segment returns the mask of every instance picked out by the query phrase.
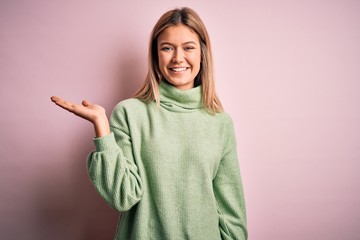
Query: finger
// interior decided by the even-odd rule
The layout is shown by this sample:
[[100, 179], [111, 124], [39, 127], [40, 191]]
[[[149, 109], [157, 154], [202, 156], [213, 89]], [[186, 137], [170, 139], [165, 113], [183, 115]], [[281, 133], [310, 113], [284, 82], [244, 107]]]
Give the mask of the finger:
[[55, 96], [54, 96], [50, 98], [52, 99], [51, 100], [57, 105], [62, 108], [71, 112], [73, 111], [75, 104], [71, 102], [67, 101]]
[[65, 101], [61, 98], [56, 96], [52, 96], [51, 99], [51, 101], [55, 103], [61, 102]]
[[60, 98], [56, 96], [52, 96], [51, 99], [52, 102], [55, 102], [59, 100]]

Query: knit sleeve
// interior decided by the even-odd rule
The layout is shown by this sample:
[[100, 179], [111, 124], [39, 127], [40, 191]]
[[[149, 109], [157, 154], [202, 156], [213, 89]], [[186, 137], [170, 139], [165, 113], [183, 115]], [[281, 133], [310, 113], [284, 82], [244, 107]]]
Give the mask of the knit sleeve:
[[224, 152], [215, 177], [213, 181], [214, 194], [218, 204], [219, 226], [222, 239], [227, 240], [246, 240], [248, 235], [246, 221], [246, 211], [243, 190], [237, 155], [235, 134], [234, 133], [232, 120], [230, 121], [225, 131], [224, 141], [225, 143]]
[[[122, 114], [114, 110], [110, 122], [111, 134], [105, 136], [100, 138], [95, 138], [94, 143], [97, 151], [92, 152], [88, 157], [87, 165], [90, 178], [96, 189], [110, 206], [120, 211], [127, 211], [141, 199], [142, 193], [142, 185], [140, 176], [138, 172], [138, 168], [132, 156], [131, 139], [127, 126]], [[119, 117], [114, 117], [115, 115]]]

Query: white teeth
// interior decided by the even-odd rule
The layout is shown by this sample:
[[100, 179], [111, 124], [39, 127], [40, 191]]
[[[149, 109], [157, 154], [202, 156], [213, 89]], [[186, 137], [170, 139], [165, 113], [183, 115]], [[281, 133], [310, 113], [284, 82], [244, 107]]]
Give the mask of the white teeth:
[[184, 67], [182, 68], [171, 68], [172, 71], [179, 72], [184, 71], [188, 68]]

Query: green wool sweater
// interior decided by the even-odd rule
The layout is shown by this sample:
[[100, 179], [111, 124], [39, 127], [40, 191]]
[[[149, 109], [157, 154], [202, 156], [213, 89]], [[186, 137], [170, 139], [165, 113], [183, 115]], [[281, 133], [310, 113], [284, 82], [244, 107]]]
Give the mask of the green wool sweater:
[[109, 205], [121, 212], [115, 239], [129, 240], [133, 239], [146, 240], [150, 239], [161, 240], [196, 240], [247, 239], [247, 231], [244, 198], [236, 150], [236, 144], [232, 120], [227, 113], [208, 114], [202, 107], [201, 86], [188, 90], [182, 91], [165, 82], [159, 84], [160, 108], [155, 102], [147, 104], [134, 98], [120, 102], [115, 108], [110, 118], [111, 134], [94, 139], [96, 150], [89, 155], [87, 164], [90, 178], [97, 190]]

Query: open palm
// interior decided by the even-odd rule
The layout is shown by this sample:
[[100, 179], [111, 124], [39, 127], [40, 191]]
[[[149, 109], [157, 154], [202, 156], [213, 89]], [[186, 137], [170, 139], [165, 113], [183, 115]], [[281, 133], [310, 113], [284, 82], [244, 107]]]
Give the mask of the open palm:
[[102, 106], [95, 104], [90, 103], [88, 100], [84, 100], [83, 99], [82, 104], [77, 104], [67, 101], [55, 96], [51, 97], [51, 99], [55, 104], [68, 111], [95, 124], [96, 120], [105, 115], [105, 110]]
[[95, 136], [100, 137], [106, 135], [110, 133], [109, 124], [106, 114], [105, 110], [102, 106], [95, 104], [90, 103], [88, 100], [83, 100], [81, 104], [77, 104], [67, 101], [56, 96], [52, 96], [51, 99], [55, 104], [64, 109], [76, 115], [93, 123], [95, 131]]

